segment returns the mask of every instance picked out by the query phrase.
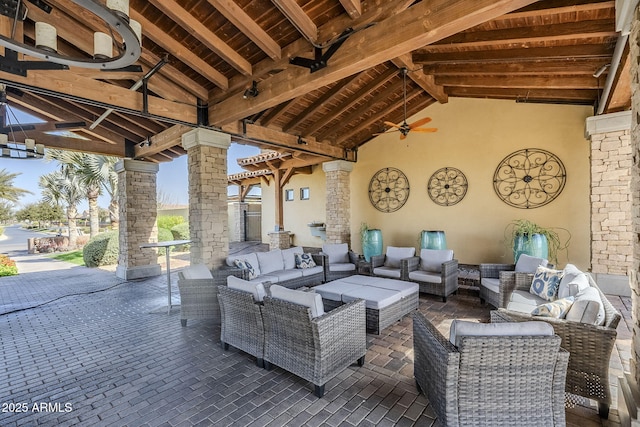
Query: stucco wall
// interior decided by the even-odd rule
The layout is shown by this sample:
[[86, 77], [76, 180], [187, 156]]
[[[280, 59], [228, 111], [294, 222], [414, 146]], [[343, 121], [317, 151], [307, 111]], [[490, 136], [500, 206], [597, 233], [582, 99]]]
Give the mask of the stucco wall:
[[[361, 222], [367, 222], [371, 228], [382, 228], [384, 245], [419, 246], [418, 237], [422, 229], [445, 229], [449, 246], [461, 263], [512, 262], [511, 251], [504, 248], [503, 239], [505, 226], [514, 219], [529, 219], [543, 226], [567, 228], [572, 236], [568, 255], [561, 253], [558, 260], [560, 267], [569, 261], [584, 269], [589, 267], [590, 230], [589, 171], [589, 143], [584, 136], [585, 119], [593, 114], [592, 107], [517, 103], [510, 101], [451, 98], [448, 104], [432, 105], [422, 113], [410, 118], [409, 122], [428, 115], [434, 120], [428, 126], [438, 127], [438, 132], [431, 134], [412, 133], [402, 142], [396, 133], [377, 137], [360, 148], [357, 162], [351, 175], [352, 249], [361, 252], [358, 230]], [[517, 209], [502, 202], [494, 192], [492, 178], [497, 165], [508, 154], [523, 148], [538, 148], [550, 151], [559, 157], [567, 170], [566, 186], [559, 197], [548, 205], [535, 209]], [[295, 188], [296, 202], [285, 202], [285, 228], [296, 234], [295, 244], [319, 246], [323, 243], [319, 238], [311, 237], [306, 222], [324, 219], [324, 171], [316, 167], [312, 176], [294, 176], [286, 188]], [[396, 167], [406, 174], [411, 186], [409, 199], [401, 209], [392, 213], [381, 213], [369, 203], [368, 190], [369, 181], [375, 172], [384, 167]], [[438, 169], [448, 166], [458, 168], [466, 175], [469, 185], [466, 197], [455, 206], [441, 207], [430, 200], [426, 190], [428, 178]], [[273, 229], [272, 191], [263, 187], [263, 217], [271, 217], [269, 229]], [[298, 188], [310, 186], [312, 201], [298, 201]]]

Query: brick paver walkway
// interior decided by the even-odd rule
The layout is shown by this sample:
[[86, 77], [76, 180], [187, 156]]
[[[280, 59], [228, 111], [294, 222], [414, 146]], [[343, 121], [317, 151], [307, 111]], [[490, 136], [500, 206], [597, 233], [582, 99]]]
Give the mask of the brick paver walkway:
[[[362, 369], [354, 365], [328, 383], [324, 398], [314, 397], [312, 385], [278, 368], [268, 371], [257, 367], [253, 358], [236, 350], [222, 351], [219, 341], [219, 327], [204, 321], [190, 321], [186, 329], [180, 326], [178, 308], [169, 315], [159, 309], [166, 300], [165, 276], [123, 283], [109, 271], [78, 267], [33, 256], [17, 257], [22, 275], [0, 279], [0, 327], [1, 346], [0, 426], [126, 426], [321, 426], [350, 426], [435, 425], [434, 414], [424, 396], [418, 394], [413, 379], [412, 321], [409, 316], [378, 335], [369, 335], [366, 362]], [[421, 295], [420, 308], [446, 333], [453, 317], [488, 321], [488, 307], [480, 305], [477, 298], [458, 294], [444, 303], [435, 298]], [[568, 409], [568, 424], [585, 427], [602, 425], [593, 406]], [[614, 425], [617, 418], [615, 409], [606, 425]], [[179, 304], [178, 291], [174, 288], [174, 301]], [[29, 261], [40, 267], [29, 271]], [[629, 302], [619, 298], [616, 303], [623, 306]]]

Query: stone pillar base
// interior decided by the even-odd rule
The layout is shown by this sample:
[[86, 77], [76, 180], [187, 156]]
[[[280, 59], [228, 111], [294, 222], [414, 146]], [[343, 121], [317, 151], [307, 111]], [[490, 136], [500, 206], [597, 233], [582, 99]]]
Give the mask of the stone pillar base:
[[268, 233], [270, 240], [270, 250], [277, 249], [286, 249], [291, 247], [291, 233], [288, 231], [280, 231]]
[[158, 276], [162, 274], [162, 272], [160, 264], [153, 265], [149, 265], [132, 267], [127, 268], [119, 264], [116, 269], [116, 276], [122, 279], [127, 280], [131, 280], [150, 277]]

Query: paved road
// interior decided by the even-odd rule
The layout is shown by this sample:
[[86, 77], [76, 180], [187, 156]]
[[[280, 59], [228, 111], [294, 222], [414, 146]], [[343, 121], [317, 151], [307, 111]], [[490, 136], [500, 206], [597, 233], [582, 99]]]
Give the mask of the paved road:
[[0, 238], [0, 253], [5, 253], [11, 256], [22, 255], [27, 252], [27, 241], [29, 238], [44, 237], [50, 237], [50, 234], [32, 231], [24, 229], [17, 225], [5, 227], [4, 234], [4, 238]]

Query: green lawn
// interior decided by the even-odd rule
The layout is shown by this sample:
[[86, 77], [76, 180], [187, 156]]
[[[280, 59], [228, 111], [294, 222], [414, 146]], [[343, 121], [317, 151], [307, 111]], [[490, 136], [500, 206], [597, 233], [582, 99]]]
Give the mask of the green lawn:
[[83, 258], [83, 250], [77, 250], [75, 251], [67, 252], [54, 254], [50, 255], [50, 257], [58, 260], [70, 262], [81, 266], [85, 265]]

